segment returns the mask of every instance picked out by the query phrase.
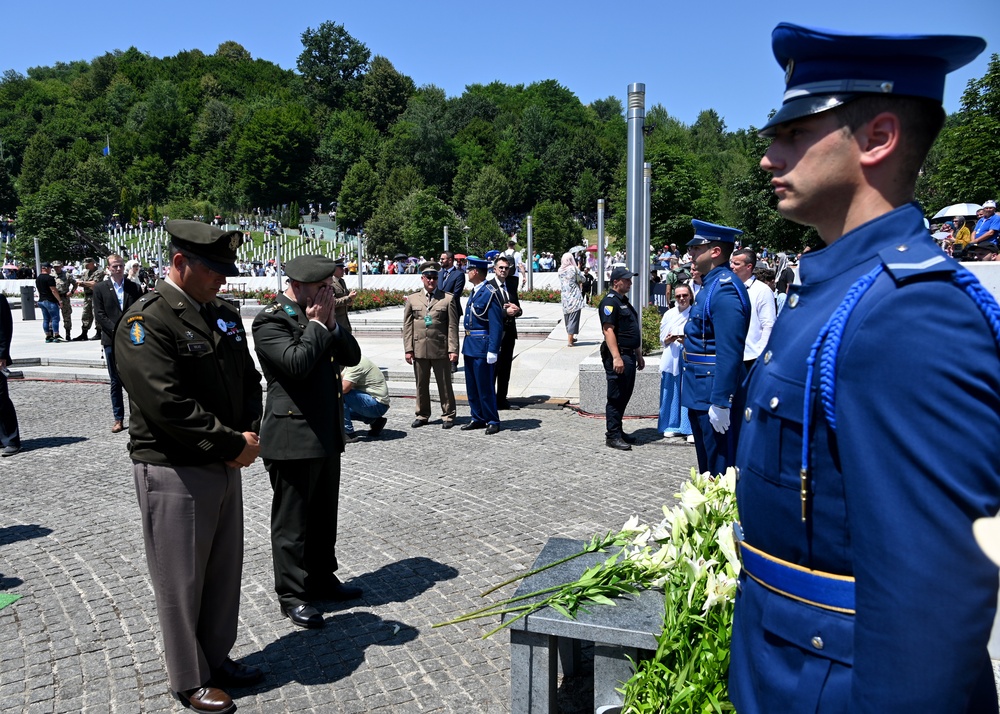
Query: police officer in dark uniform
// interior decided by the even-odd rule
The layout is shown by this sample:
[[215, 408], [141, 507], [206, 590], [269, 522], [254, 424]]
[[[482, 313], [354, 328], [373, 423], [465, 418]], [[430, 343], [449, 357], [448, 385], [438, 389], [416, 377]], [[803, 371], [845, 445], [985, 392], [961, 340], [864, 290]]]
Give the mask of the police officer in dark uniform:
[[489, 266], [486, 260], [469, 257], [468, 262], [468, 280], [474, 287], [466, 305], [464, 321], [465, 336], [461, 351], [465, 359], [466, 386], [472, 421], [459, 428], [464, 431], [486, 428], [486, 434], [495, 434], [500, 430], [494, 383], [496, 366], [503, 333], [503, 316], [502, 297], [494, 286], [486, 281]]
[[852, 36], [781, 23], [772, 33], [774, 55], [786, 73], [785, 103], [760, 132], [773, 139], [760, 164], [770, 174], [782, 216], [816, 229], [825, 246], [802, 255], [799, 285], [793, 286], [766, 348], [750, 375], [737, 458], [737, 496], [742, 528], [742, 570], [736, 604], [729, 685], [738, 712], [997, 712], [997, 693], [987, 645], [997, 605], [997, 569], [975, 544], [972, 522], [1000, 512], [1000, 474], [992, 438], [961, 438], [942, 424], [942, 414], [982, 435], [1000, 434], [1000, 307], [972, 275], [940, 250], [925, 230], [922, 207], [912, 200], [916, 178], [945, 116], [941, 105], [946, 74], [974, 59], [986, 45], [980, 38], [952, 36]]
[[199, 711], [228, 712], [236, 706], [221, 687], [248, 686], [263, 679], [261, 670], [232, 662], [228, 655], [236, 639], [243, 557], [242, 467], [249, 466], [259, 454], [258, 430], [261, 413], [260, 378], [250, 354], [239, 314], [216, 296], [228, 276], [236, 276], [236, 250], [243, 240], [240, 231], [225, 231], [196, 221], [172, 220], [165, 226], [171, 237], [169, 274], [152, 292], [140, 298], [122, 315], [114, 340], [117, 368], [131, 401], [130, 448], [147, 558], [162, 634], [170, 689], [187, 706]]
[[310, 601], [318, 599], [350, 600], [363, 594], [360, 588], [343, 584], [334, 573], [338, 567], [336, 546], [341, 454], [344, 450], [342, 385], [339, 366], [356, 366], [361, 360], [361, 349], [349, 331], [337, 322], [334, 274], [339, 264], [318, 254], [294, 258], [283, 267], [290, 284], [274, 303], [258, 315], [253, 324], [254, 345], [267, 383], [267, 401], [263, 419], [261, 454], [272, 484], [271, 538], [276, 590], [283, 614], [299, 627], [320, 628], [325, 621]]
[[692, 223], [696, 236], [687, 244], [693, 267], [704, 277], [685, 326], [681, 399], [682, 405], [688, 408], [700, 471], [717, 475], [734, 465], [739, 426], [738, 420], [731, 419], [731, 412], [739, 413], [742, 407], [742, 383], [745, 376], [743, 356], [751, 309], [745, 286], [729, 267], [729, 260], [740, 230], [694, 219]]
[[609, 292], [600, 303], [598, 309], [604, 337], [600, 350], [607, 381], [606, 430], [606, 445], [611, 448], [628, 451], [636, 440], [623, 431], [622, 420], [634, 388], [636, 371], [644, 369], [645, 363], [641, 351], [642, 340], [640, 319], [635, 309], [629, 302], [627, 296], [635, 273], [623, 267], [616, 267], [611, 271]]

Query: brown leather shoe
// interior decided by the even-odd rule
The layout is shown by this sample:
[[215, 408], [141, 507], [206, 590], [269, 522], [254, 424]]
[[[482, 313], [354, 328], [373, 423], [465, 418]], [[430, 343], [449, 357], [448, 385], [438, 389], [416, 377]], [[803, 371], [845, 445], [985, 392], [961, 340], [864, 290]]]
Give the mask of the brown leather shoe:
[[118, 433], [124, 430], [124, 427], [122, 421], [115, 421], [113, 426], [111, 429], [111, 433]]
[[186, 707], [199, 714], [227, 714], [235, 709], [235, 704], [229, 695], [222, 690], [214, 687], [201, 687], [181, 692], [174, 693], [178, 700]]

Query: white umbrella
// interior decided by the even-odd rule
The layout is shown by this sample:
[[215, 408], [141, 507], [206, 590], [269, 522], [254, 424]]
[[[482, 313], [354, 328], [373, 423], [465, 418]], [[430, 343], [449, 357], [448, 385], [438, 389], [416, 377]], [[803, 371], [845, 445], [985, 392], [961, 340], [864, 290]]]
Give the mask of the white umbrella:
[[933, 217], [934, 219], [946, 217], [950, 217], [965, 216], [965, 217], [974, 216], [983, 206], [973, 203], [959, 203], [947, 206], [936, 213]]
[[586, 249], [586, 247], [582, 245], [578, 245], [571, 248], [570, 248], [569, 252], [572, 254], [576, 254]]

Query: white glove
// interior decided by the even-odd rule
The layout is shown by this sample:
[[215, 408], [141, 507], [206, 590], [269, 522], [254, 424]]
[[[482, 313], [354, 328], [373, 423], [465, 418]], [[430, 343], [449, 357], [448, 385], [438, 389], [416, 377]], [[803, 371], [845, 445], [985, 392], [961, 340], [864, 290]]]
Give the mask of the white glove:
[[498, 356], [496, 353], [488, 352], [487, 355], [487, 364], [494, 364], [497, 362]]
[[709, 420], [714, 430], [719, 433], [723, 434], [728, 431], [730, 424], [730, 409], [728, 408], [711, 405], [708, 411]]

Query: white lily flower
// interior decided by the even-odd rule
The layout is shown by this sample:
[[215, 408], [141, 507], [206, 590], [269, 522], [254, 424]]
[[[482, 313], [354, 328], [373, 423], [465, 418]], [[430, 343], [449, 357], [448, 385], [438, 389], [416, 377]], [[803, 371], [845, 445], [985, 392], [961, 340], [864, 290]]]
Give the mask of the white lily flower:
[[716, 536], [718, 545], [734, 573], [738, 576], [741, 571], [741, 563], [737, 553], [735, 540], [732, 523], [727, 523], [718, 528]]
[[643, 529], [639, 525], [639, 520], [638, 515], [633, 515], [626, 521], [621, 530], [623, 532], [630, 532]]

